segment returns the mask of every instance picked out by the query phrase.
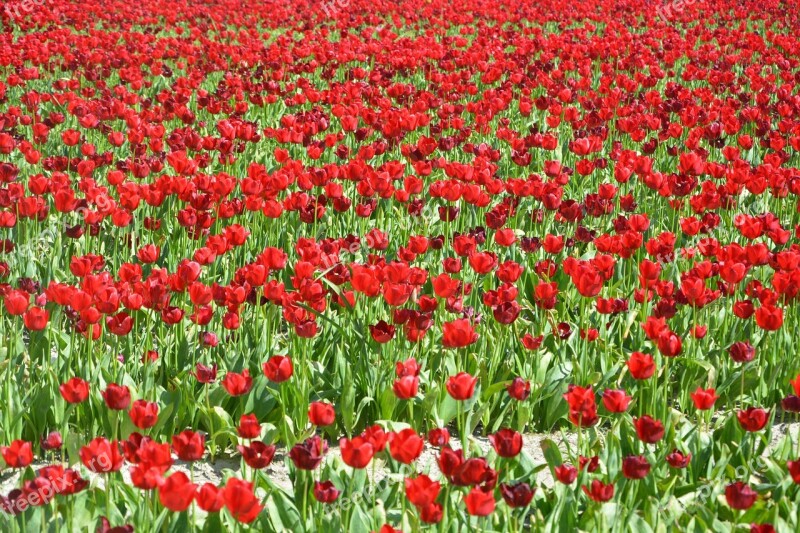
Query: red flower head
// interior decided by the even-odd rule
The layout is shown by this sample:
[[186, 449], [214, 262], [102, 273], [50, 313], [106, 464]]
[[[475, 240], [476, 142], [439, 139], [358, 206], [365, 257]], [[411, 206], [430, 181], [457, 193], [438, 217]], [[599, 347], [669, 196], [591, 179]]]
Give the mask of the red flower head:
[[603, 404], [607, 410], [613, 413], [621, 413], [626, 411], [632, 398], [626, 395], [625, 391], [623, 390], [606, 389], [602, 395], [602, 400]]
[[365, 429], [361, 436], [367, 440], [373, 447], [376, 454], [383, 451], [388, 441], [388, 436], [381, 425], [375, 424]]
[[442, 521], [443, 515], [443, 508], [441, 504], [437, 503], [432, 503], [420, 508], [420, 519], [423, 523], [432, 524], [437, 524]]
[[450, 437], [449, 431], [445, 428], [434, 428], [429, 431], [428, 436], [428, 441], [432, 446], [441, 447], [445, 446], [448, 444]]
[[396, 328], [384, 320], [381, 320], [374, 325], [369, 325], [369, 330], [373, 340], [381, 344], [389, 343], [395, 336]]
[[411, 503], [417, 507], [424, 507], [433, 503], [436, 499], [440, 491], [440, 483], [432, 481], [428, 476], [423, 474], [415, 478], [405, 478], [405, 492], [408, 499]]
[[762, 329], [766, 331], [776, 331], [783, 325], [783, 309], [770, 305], [764, 305], [755, 311], [755, 317], [757, 325]]
[[240, 437], [246, 439], [253, 439], [259, 437], [261, 430], [261, 426], [256, 417], [255, 414], [245, 414], [241, 416], [239, 424], [237, 428], [237, 432]]
[[407, 400], [414, 398], [418, 394], [419, 378], [416, 376], [410, 375], [406, 375], [394, 381], [393, 386], [393, 392], [398, 399]]
[[583, 492], [593, 501], [602, 503], [611, 499], [614, 494], [614, 484], [605, 484], [596, 479], [591, 482], [590, 486], [583, 485], [582, 488]]
[[158, 490], [159, 500], [164, 507], [174, 512], [181, 512], [187, 509], [191, 504], [195, 497], [196, 487], [183, 472], [175, 472], [164, 480]]
[[63, 444], [62, 435], [57, 431], [52, 431], [47, 436], [42, 438], [40, 442], [42, 449], [46, 451], [56, 450], [61, 448]]
[[330, 480], [322, 482], [316, 480], [313, 491], [315, 499], [320, 502], [328, 504], [332, 503], [338, 499], [340, 492]]
[[221, 383], [230, 396], [240, 396], [248, 393], [252, 387], [252, 378], [250, 377], [249, 370], [245, 369], [241, 374], [233, 372], [228, 372], [222, 380]]
[[120, 452], [118, 441], [109, 441], [101, 436], [93, 440], [81, 448], [79, 454], [83, 465], [92, 472], [101, 473], [105, 473], [117, 471], [121, 468], [123, 461], [123, 457]]
[[80, 403], [86, 400], [89, 395], [89, 383], [79, 377], [73, 377], [58, 388], [65, 401], [72, 404]]
[[639, 418], [634, 418], [634, 425], [639, 439], [645, 443], [652, 444], [659, 442], [664, 437], [664, 429], [663, 424], [659, 421], [654, 419], [648, 415], [644, 415]]
[[199, 383], [205, 384], [214, 383], [216, 379], [217, 375], [217, 365], [215, 364], [210, 367], [205, 366], [197, 362], [195, 370], [193, 374]]
[[555, 467], [555, 477], [563, 484], [568, 485], [572, 483], [576, 480], [578, 473], [578, 469], [571, 465], [567, 464], [563, 464]]
[[311, 423], [317, 426], [327, 426], [333, 424], [335, 420], [335, 412], [334, 407], [332, 404], [325, 402], [312, 402], [309, 407], [308, 416]]
[[206, 483], [201, 486], [195, 497], [198, 505], [201, 509], [209, 513], [220, 511], [224, 505], [224, 497], [223, 490], [210, 483]]
[[313, 470], [320, 464], [327, 449], [327, 443], [318, 436], [315, 435], [301, 443], [296, 444], [290, 451], [289, 455], [296, 467], [305, 470]]
[[113, 410], [124, 410], [128, 408], [131, 401], [131, 397], [129, 388], [123, 385], [121, 386], [110, 382], [106, 389], [101, 394], [107, 406]]
[[415, 377], [419, 376], [421, 368], [415, 358], [409, 358], [408, 360], [401, 362], [397, 362], [395, 366], [396, 374], [398, 378], [408, 377], [410, 376]]
[[516, 457], [521, 451], [523, 442], [521, 434], [511, 429], [504, 428], [499, 430], [498, 432], [488, 437], [496, 452], [500, 457], [509, 458]]
[[734, 361], [738, 363], [746, 363], [752, 361], [755, 357], [755, 348], [748, 342], [739, 341], [731, 345], [728, 350], [729, 354]]
[[569, 409], [569, 418], [571, 422], [577, 426], [584, 427], [588, 427], [593, 425], [598, 422], [597, 409], [595, 401], [595, 394], [591, 387], [581, 387], [574, 385], [570, 385], [567, 392], [563, 396], [568, 403]]
[[146, 429], [152, 427], [157, 423], [159, 408], [157, 403], [140, 399], [134, 402], [129, 412], [130, 417], [135, 426], [141, 429]]
[[273, 356], [262, 366], [264, 375], [271, 381], [275, 383], [281, 383], [291, 378], [293, 371], [293, 365], [291, 360], [288, 356], [276, 355]]
[[677, 469], [682, 469], [687, 467], [691, 460], [691, 454], [684, 454], [676, 449], [666, 456], [666, 460], [671, 467]]
[[469, 319], [464, 318], [462, 319], [457, 319], [451, 322], [444, 323], [443, 328], [443, 338], [442, 342], [445, 348], [460, 348], [468, 346], [474, 343], [478, 340], [478, 335], [474, 330], [472, 325]]
[[388, 438], [390, 455], [396, 460], [405, 464], [409, 464], [418, 458], [422, 452], [424, 445], [423, 439], [411, 428], [408, 428], [396, 433], [390, 433]]
[[795, 483], [800, 484], [800, 460], [795, 461], [787, 461], [787, 467], [790, 475]]
[[371, 460], [375, 452], [373, 446], [368, 440], [361, 436], [350, 439], [344, 438], [340, 439], [340, 449], [343, 461], [352, 468], [361, 469], [367, 466]]
[[514, 485], [506, 484], [501, 484], [500, 489], [501, 495], [508, 506], [514, 508], [525, 507], [529, 505], [533, 497], [535, 488], [533, 489], [526, 483], [519, 483]]
[[647, 476], [651, 468], [651, 466], [644, 456], [628, 456], [623, 459], [622, 466], [622, 471], [624, 476], [629, 479], [641, 479]]
[[698, 387], [690, 396], [695, 406], [699, 410], [706, 410], [711, 409], [718, 398], [714, 388], [704, 389]]
[[262, 469], [267, 467], [272, 461], [276, 448], [274, 445], [267, 445], [260, 441], [252, 441], [249, 446], [239, 445], [237, 448], [242, 455], [245, 463], [253, 469]]
[[634, 379], [641, 380], [647, 379], [653, 375], [656, 369], [655, 363], [652, 356], [638, 352], [633, 352], [627, 363], [628, 368], [631, 375]]
[[759, 431], [764, 428], [769, 418], [769, 412], [760, 408], [751, 407], [741, 411], [738, 411], [736, 415], [740, 425], [745, 431], [752, 432]]
[[727, 486], [725, 490], [725, 497], [728, 504], [732, 509], [741, 510], [747, 510], [754, 504], [758, 494], [748, 485], [740, 481], [737, 481]]
[[475, 486], [464, 499], [467, 508], [467, 512], [472, 516], [488, 516], [494, 511], [496, 502], [491, 491], [485, 491]]
[[26, 328], [33, 331], [38, 331], [42, 330], [46, 327], [49, 320], [49, 312], [45, 309], [38, 307], [30, 307], [23, 315], [23, 322]]
[[460, 372], [454, 376], [449, 377], [446, 383], [446, 387], [447, 391], [452, 398], [458, 401], [464, 401], [472, 398], [477, 381], [477, 377], [474, 377], [465, 372]]
[[205, 437], [201, 434], [190, 430], [186, 430], [172, 437], [172, 446], [179, 458], [183, 461], [196, 461], [202, 458], [205, 450]]
[[524, 401], [530, 396], [531, 390], [531, 385], [529, 381], [517, 376], [506, 388], [507, 391], [510, 397], [518, 401]]
[[263, 507], [255, 495], [252, 484], [237, 478], [230, 478], [223, 490], [223, 498], [225, 506], [234, 518], [238, 521], [244, 523], [249, 523], [255, 520], [263, 508]]
[[0, 452], [6, 465], [11, 468], [24, 468], [31, 464], [33, 459], [32, 443], [22, 440], [15, 440], [8, 446], [4, 446], [0, 447]]

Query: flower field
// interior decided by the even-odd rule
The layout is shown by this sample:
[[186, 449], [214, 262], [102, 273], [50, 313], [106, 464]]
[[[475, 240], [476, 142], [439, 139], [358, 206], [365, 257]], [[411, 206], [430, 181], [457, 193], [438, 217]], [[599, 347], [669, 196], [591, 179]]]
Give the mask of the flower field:
[[800, 532], [800, 359], [797, 355], [800, 312], [800, 7], [795, 0], [604, 1], [267, 0], [7, 0], [0, 13], [0, 531], [313, 531], [348, 532], [439, 531]]

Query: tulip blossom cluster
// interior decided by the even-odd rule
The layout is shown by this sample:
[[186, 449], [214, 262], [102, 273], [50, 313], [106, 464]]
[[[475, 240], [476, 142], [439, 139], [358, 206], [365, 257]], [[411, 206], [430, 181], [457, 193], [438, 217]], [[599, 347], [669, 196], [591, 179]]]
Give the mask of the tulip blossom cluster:
[[646, 0], [434, 1], [140, 0], [19, 2], [0, 7], [0, 519], [11, 530], [399, 531], [705, 530], [798, 531], [800, 495], [800, 366], [795, 361], [800, 311], [800, 13], [791, 2], [707, 0], [656, 5]]

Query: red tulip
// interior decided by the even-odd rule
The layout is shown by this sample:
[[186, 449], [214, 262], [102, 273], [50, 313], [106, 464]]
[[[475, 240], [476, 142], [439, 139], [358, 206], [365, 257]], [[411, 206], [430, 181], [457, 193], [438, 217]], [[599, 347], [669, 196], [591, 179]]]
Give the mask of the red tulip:
[[533, 489], [526, 483], [519, 483], [514, 485], [506, 484], [501, 484], [500, 489], [501, 495], [508, 506], [514, 508], [525, 507], [529, 505], [533, 497], [535, 488]]
[[15, 440], [8, 446], [4, 446], [0, 447], [0, 452], [6, 465], [11, 468], [24, 468], [31, 464], [33, 459], [32, 443], [22, 440]]
[[233, 477], [228, 480], [223, 491], [223, 497], [225, 506], [234, 518], [241, 523], [250, 523], [255, 520], [260, 513], [263, 507], [256, 497], [254, 493], [252, 484]]
[[662, 439], [664, 435], [664, 429], [663, 424], [659, 421], [654, 419], [648, 415], [644, 415], [639, 418], [634, 418], [634, 425], [639, 439], [645, 443], [652, 444], [656, 443]]
[[607, 389], [603, 392], [602, 399], [603, 404], [607, 410], [613, 413], [621, 413], [626, 411], [632, 398], [626, 395], [625, 390], [617, 390]]
[[190, 430], [186, 430], [172, 437], [172, 446], [179, 458], [183, 461], [196, 461], [201, 459], [205, 450], [205, 437], [201, 434]]
[[441, 504], [435, 503], [430, 504], [420, 508], [420, 519], [423, 523], [432, 524], [437, 524], [442, 521], [443, 515], [443, 508]]
[[240, 396], [248, 393], [252, 387], [252, 378], [250, 377], [249, 370], [245, 369], [241, 374], [233, 372], [228, 372], [222, 380], [221, 384], [226, 391], [232, 396]]
[[614, 484], [605, 484], [596, 479], [591, 482], [590, 486], [583, 485], [582, 488], [583, 492], [591, 499], [596, 502], [605, 502], [611, 499], [614, 494]]
[[241, 416], [239, 424], [237, 427], [237, 432], [240, 437], [246, 439], [256, 439], [260, 434], [261, 430], [261, 426], [254, 414], [245, 414]]
[[715, 392], [715, 388], [703, 389], [699, 387], [690, 396], [695, 406], [699, 410], [707, 410], [712, 408], [715, 402], [718, 397]]
[[267, 467], [272, 461], [276, 448], [274, 445], [267, 445], [260, 441], [252, 441], [249, 446], [242, 445], [236, 446], [241, 454], [246, 464], [253, 469], [262, 469]]
[[131, 397], [129, 388], [123, 385], [121, 386], [114, 383], [109, 383], [106, 389], [101, 394], [106, 404], [110, 409], [117, 410], [124, 410], [128, 408], [131, 401]]
[[89, 383], [79, 377], [73, 377], [59, 387], [60, 392], [62, 396], [68, 403], [75, 404], [85, 401], [89, 395]]
[[633, 352], [627, 363], [629, 371], [634, 379], [640, 380], [647, 379], [653, 375], [656, 369], [656, 367], [652, 356], [638, 352]]
[[510, 397], [518, 401], [524, 401], [530, 396], [531, 390], [530, 382], [520, 377], [516, 377], [506, 388]]
[[521, 434], [513, 430], [504, 428], [499, 430], [498, 432], [488, 437], [496, 452], [500, 457], [509, 458], [516, 457], [521, 451], [523, 442]]
[[335, 420], [335, 411], [332, 404], [324, 402], [312, 402], [309, 407], [308, 416], [311, 423], [317, 426], [327, 426], [333, 424]]
[[418, 458], [422, 452], [424, 445], [423, 439], [411, 428], [407, 428], [397, 433], [389, 433], [389, 451], [392, 458], [404, 464], [409, 464]]
[[196, 487], [183, 472], [175, 472], [164, 480], [163, 484], [158, 489], [159, 500], [164, 507], [174, 512], [181, 512], [187, 509], [194, 499], [195, 495]]
[[57, 431], [52, 431], [47, 436], [42, 438], [40, 443], [43, 450], [48, 451], [56, 450], [61, 448], [63, 444], [62, 438], [61, 434]]
[[752, 361], [755, 356], [755, 348], [748, 342], [736, 342], [730, 346], [728, 350], [729, 354], [734, 361], [738, 363], [744, 363]]
[[315, 435], [301, 443], [296, 444], [290, 451], [289, 455], [296, 467], [303, 470], [313, 470], [320, 464], [327, 449], [327, 443], [318, 436]]
[[337, 500], [340, 494], [332, 482], [330, 480], [322, 482], [316, 480], [313, 491], [314, 496], [317, 501], [328, 504]]
[[352, 439], [344, 438], [340, 439], [340, 449], [343, 461], [352, 468], [361, 469], [367, 466], [371, 460], [375, 452], [371, 443], [365, 438], [359, 436]]
[[758, 494], [748, 485], [740, 481], [737, 481], [726, 486], [725, 493], [725, 497], [728, 504], [732, 509], [741, 510], [747, 510], [754, 504]]
[[568, 485], [574, 482], [577, 477], [578, 473], [578, 469], [571, 465], [563, 464], [558, 466], [554, 468], [556, 477], [562, 484]]
[[130, 417], [135, 426], [141, 429], [146, 429], [154, 426], [157, 422], [159, 409], [158, 404], [141, 399], [134, 402], [129, 412]]
[[624, 476], [629, 479], [641, 479], [647, 476], [650, 470], [651, 466], [644, 456], [628, 456], [623, 459], [622, 466], [622, 471]]
[[450, 437], [449, 431], [445, 428], [434, 428], [429, 431], [428, 436], [428, 441], [432, 446], [441, 447], [445, 446], [448, 444]]
[[673, 468], [678, 469], [682, 469], [687, 467], [691, 460], [691, 454], [687, 454], [685, 455], [681, 452], [676, 449], [667, 455], [666, 459], [669, 465]]
[[119, 445], [118, 441], [109, 441], [102, 437], [98, 437], [93, 440], [81, 448], [79, 454], [82, 462], [86, 468], [93, 472], [100, 473], [105, 473], [117, 471], [121, 468], [123, 462], [123, 458], [119, 450]]
[[467, 508], [467, 512], [472, 516], [488, 516], [494, 511], [496, 502], [492, 493], [488, 491], [485, 491], [475, 486], [464, 499]]
[[205, 366], [197, 362], [196, 368], [193, 374], [199, 383], [205, 384], [214, 383], [216, 379], [217, 375], [217, 365], [215, 364], [210, 367]]
[[195, 497], [198, 505], [201, 509], [209, 513], [220, 511], [224, 505], [224, 491], [211, 483], [205, 483], [200, 488]]
[[438, 496], [440, 489], [440, 483], [432, 481], [428, 476], [423, 474], [413, 478], [405, 478], [405, 492], [408, 499], [412, 504], [418, 507], [424, 507], [434, 502]]
[[478, 334], [474, 330], [471, 323], [468, 319], [458, 319], [451, 322], [444, 323], [443, 328], [443, 345], [447, 348], [460, 348], [468, 346], [476, 342], [478, 338]]
[[447, 391], [452, 398], [458, 401], [463, 401], [468, 400], [473, 396], [477, 378], [470, 375], [465, 372], [461, 372], [453, 376], [449, 377], [446, 383], [446, 387]]
[[750, 407], [748, 408], [737, 412], [736, 415], [740, 425], [745, 431], [752, 432], [759, 431], [764, 428], [769, 418], [769, 412], [760, 408]]
[[275, 383], [281, 383], [288, 380], [293, 375], [293, 365], [291, 360], [288, 356], [274, 355], [262, 366], [264, 375], [271, 381]]
[[408, 375], [400, 378], [393, 383], [393, 392], [398, 399], [407, 400], [414, 398], [418, 392], [419, 378], [416, 376]]

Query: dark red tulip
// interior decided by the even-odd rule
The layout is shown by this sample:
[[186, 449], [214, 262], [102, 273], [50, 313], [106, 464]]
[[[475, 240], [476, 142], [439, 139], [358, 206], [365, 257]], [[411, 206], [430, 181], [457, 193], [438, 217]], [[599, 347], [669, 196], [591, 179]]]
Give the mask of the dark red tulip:
[[728, 504], [731, 508], [738, 510], [748, 510], [755, 502], [758, 495], [750, 486], [740, 481], [737, 481], [726, 486], [725, 493], [725, 497]]
[[519, 483], [514, 485], [506, 484], [500, 484], [500, 493], [507, 505], [514, 508], [525, 507], [529, 505], [534, 495], [534, 490], [526, 483]]
[[301, 443], [296, 444], [290, 451], [289, 455], [296, 467], [303, 470], [314, 470], [322, 461], [323, 457], [327, 450], [327, 443], [318, 436], [315, 435]]
[[497, 454], [501, 457], [510, 458], [516, 457], [522, 449], [522, 435], [514, 430], [504, 428], [499, 430], [498, 432], [488, 437]]
[[328, 480], [323, 482], [316, 481], [313, 490], [314, 498], [321, 503], [329, 504], [334, 502], [338, 499], [340, 492], [331, 481]]

